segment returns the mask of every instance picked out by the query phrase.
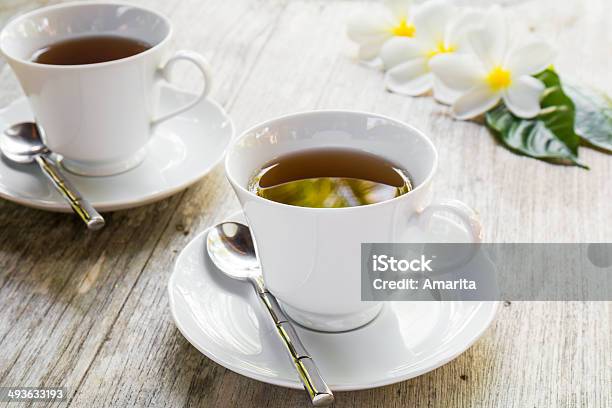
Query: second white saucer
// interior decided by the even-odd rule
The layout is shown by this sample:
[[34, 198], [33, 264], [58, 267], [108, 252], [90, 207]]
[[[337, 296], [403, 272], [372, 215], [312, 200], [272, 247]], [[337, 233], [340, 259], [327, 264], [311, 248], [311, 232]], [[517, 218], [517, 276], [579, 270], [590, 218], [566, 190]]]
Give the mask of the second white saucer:
[[[380, 315], [373, 321], [360, 329], [339, 333], [318, 332], [295, 326], [300, 338], [315, 360], [323, 376], [334, 391], [350, 391], [381, 386], [405, 380], [426, 373], [454, 359], [477, 340], [494, 319], [499, 302], [454, 301], [442, 302], [386, 302]], [[250, 285], [223, 277], [205, 254], [206, 234], [205, 230], [184, 248], [177, 260], [168, 285], [172, 315], [179, 330], [198, 350], [222, 366], [253, 379], [291, 388], [303, 388], [285, 354], [277, 334]], [[436, 237], [431, 237], [432, 241], [460, 242], [467, 240], [467, 232], [452, 220], [439, 216], [432, 221]], [[245, 222], [243, 214], [237, 214], [229, 220]]]
[[[159, 126], [148, 147], [148, 155], [138, 167], [117, 175], [102, 177], [84, 177], [65, 172], [66, 176], [87, 199], [100, 211], [111, 211], [143, 205], [165, 198], [187, 187], [204, 176], [223, 158], [226, 149], [234, 135], [234, 128], [231, 120], [220, 105], [206, 98], [193, 108]], [[37, 166], [13, 164], [1, 156], [0, 161], [0, 197], [27, 206], [51, 211], [70, 212], [70, 208], [43, 176]], [[0, 111], [0, 131], [15, 123], [34, 120], [26, 99], [22, 97]], [[169, 111], [191, 99], [195, 95], [164, 86], [161, 93], [161, 111]]]

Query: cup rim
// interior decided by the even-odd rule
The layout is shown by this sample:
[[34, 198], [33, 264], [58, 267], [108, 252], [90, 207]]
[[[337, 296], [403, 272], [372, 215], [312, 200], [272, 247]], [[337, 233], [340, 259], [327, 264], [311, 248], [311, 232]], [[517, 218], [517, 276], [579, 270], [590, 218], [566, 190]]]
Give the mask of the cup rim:
[[[432, 141], [426, 136], [424, 132], [414, 126], [407, 123], [382, 114], [364, 111], [345, 109], [317, 109], [313, 110], [290, 113], [266, 120], [248, 128], [232, 141], [226, 153], [224, 161], [224, 168], [226, 177], [232, 186], [261, 202], [282, 207], [289, 207], [297, 210], [308, 211], [358, 211], [389, 204], [397, 200], [407, 199], [416, 192], [422, 190], [430, 183], [438, 168], [438, 152]], [[422, 182], [407, 193], [391, 199], [371, 204], [351, 207], [339, 207], [325, 208], [296, 206], [266, 199], [257, 195], [238, 183], [229, 170], [230, 164], [230, 153], [235, 149], [236, 145], [248, 135], [257, 129], [265, 127], [282, 120], [321, 114], [352, 114], [360, 116], [374, 116], [394, 123], [410, 130], [427, 144], [431, 149], [433, 153], [433, 162], [430, 171]]]
[[[62, 3], [38, 8], [12, 18], [0, 31], [0, 53], [6, 58], [24, 65], [34, 67], [50, 69], [66, 70], [79, 69], [95, 69], [103, 67], [115, 65], [134, 60], [157, 51], [160, 47], [168, 42], [173, 34], [173, 26], [170, 20], [162, 14], [150, 8], [121, 1], [92, 1], [88, 2], [76, 1]], [[4, 44], [4, 38], [9, 29], [23, 19], [42, 14], [53, 10], [76, 7], [87, 7], [89, 6], [127, 6], [146, 11], [160, 18], [168, 27], [168, 31], [163, 39], [148, 49], [137, 54], [127, 57], [109, 61], [87, 64], [71, 64], [67, 65], [47, 64], [35, 62], [12, 55], [5, 51]]]

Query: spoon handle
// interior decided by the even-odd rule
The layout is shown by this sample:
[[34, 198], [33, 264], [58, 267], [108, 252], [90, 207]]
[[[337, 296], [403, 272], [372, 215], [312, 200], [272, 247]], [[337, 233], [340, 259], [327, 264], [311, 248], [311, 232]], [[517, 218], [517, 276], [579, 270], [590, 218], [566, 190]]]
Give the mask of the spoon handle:
[[266, 289], [260, 276], [249, 280], [252, 284], [266, 308], [274, 323], [280, 338], [283, 342], [302, 383], [309, 395], [313, 406], [326, 406], [334, 403], [334, 397], [332, 392], [325, 381], [322, 377], [314, 361], [300, 340], [295, 329], [273, 295]]
[[85, 200], [72, 184], [63, 175], [57, 166], [53, 162], [53, 161], [44, 154], [36, 155], [36, 161], [39, 166], [47, 178], [62, 195], [70, 205], [75, 213], [84, 221], [90, 230], [97, 230], [101, 228], [105, 225], [104, 219], [87, 200]]

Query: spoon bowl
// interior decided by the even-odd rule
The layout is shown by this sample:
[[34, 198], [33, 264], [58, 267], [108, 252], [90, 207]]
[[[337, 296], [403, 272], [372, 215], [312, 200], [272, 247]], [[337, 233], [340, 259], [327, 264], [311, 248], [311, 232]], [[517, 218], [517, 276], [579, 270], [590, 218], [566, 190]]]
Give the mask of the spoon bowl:
[[10, 160], [19, 163], [25, 164], [35, 162], [35, 157], [48, 151], [42, 140], [42, 136], [41, 131], [35, 123], [29, 122], [23, 122], [12, 126], [0, 134], [0, 149], [5, 156]]
[[223, 273], [231, 278], [245, 281], [261, 275], [261, 270], [250, 231], [249, 227], [243, 224], [234, 222], [224, 222], [213, 227], [209, 232], [207, 238], [207, 248], [210, 258], [218, 269]]

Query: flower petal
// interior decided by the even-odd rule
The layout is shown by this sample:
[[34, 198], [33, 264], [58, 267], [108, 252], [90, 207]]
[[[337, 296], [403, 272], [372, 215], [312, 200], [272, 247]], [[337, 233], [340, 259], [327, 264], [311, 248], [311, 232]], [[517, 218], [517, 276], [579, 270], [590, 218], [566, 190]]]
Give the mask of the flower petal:
[[433, 77], [429, 71], [426, 58], [416, 59], [400, 64], [386, 72], [385, 77], [385, 86], [391, 91], [399, 94], [411, 96], [417, 96], [429, 91], [432, 87], [433, 81]]
[[493, 91], [488, 85], [484, 84], [472, 89], [459, 97], [454, 103], [452, 107], [452, 111], [455, 117], [462, 120], [471, 119], [484, 113], [494, 107], [500, 100], [500, 93]]
[[386, 0], [385, 2], [386, 6], [390, 9], [394, 16], [398, 19], [404, 18], [408, 19], [411, 18], [410, 13], [413, 2], [412, 0]]
[[455, 90], [464, 91], [469, 90], [480, 83], [485, 74], [482, 68], [475, 59], [470, 55], [452, 53], [450, 54], [441, 54], [434, 57], [428, 62], [431, 70], [440, 80], [445, 85], [450, 88]]
[[471, 48], [488, 70], [503, 62], [507, 47], [508, 38], [507, 21], [500, 7], [494, 6], [485, 15], [483, 24], [478, 28], [471, 31], [467, 34], [469, 42]]
[[440, 103], [448, 105], [452, 105], [461, 95], [461, 93], [448, 87], [438, 78], [434, 76], [433, 83], [433, 93], [434, 99]]
[[448, 3], [442, 0], [434, 0], [423, 4], [415, 13], [414, 20], [414, 25], [416, 29], [416, 38], [421, 42], [428, 45], [430, 49], [436, 47], [440, 42], [444, 42], [446, 30], [449, 22], [450, 22], [455, 11], [455, 7]]
[[542, 71], [552, 63], [556, 52], [550, 44], [541, 40], [534, 40], [526, 44], [513, 50], [509, 55], [507, 65], [513, 75], [518, 76], [535, 74]]
[[423, 58], [424, 54], [425, 54], [418, 42], [411, 38], [403, 37], [393, 37], [384, 43], [380, 53], [380, 56], [384, 64], [385, 69], [389, 69], [399, 64], [415, 58]]
[[366, 15], [362, 14], [355, 15], [349, 22], [347, 29], [347, 34], [351, 40], [359, 44], [359, 59], [366, 61], [370, 61], [378, 57], [382, 46], [386, 40], [393, 36], [389, 28], [391, 26], [389, 13], [384, 13], [380, 12]]
[[371, 62], [379, 56], [382, 46], [385, 42], [379, 42], [381, 43], [363, 44], [359, 47], [358, 56], [359, 59], [367, 62]]
[[392, 35], [390, 30], [391, 24], [389, 13], [375, 12], [374, 13], [364, 14], [358, 14], [354, 16], [349, 20], [347, 28], [347, 36], [353, 41], [359, 44], [364, 44], [381, 43]]
[[445, 42], [455, 47], [456, 51], [463, 52], [470, 52], [471, 50], [467, 37], [467, 33], [481, 26], [486, 14], [482, 11], [477, 9], [465, 9], [459, 11], [459, 14], [449, 24], [446, 35]]
[[506, 105], [511, 112], [515, 115], [522, 118], [532, 118], [538, 115], [540, 111], [540, 97], [545, 88], [544, 84], [536, 78], [525, 75], [514, 80], [512, 84], [504, 93], [503, 98]]

